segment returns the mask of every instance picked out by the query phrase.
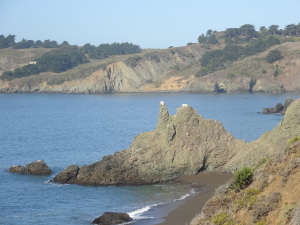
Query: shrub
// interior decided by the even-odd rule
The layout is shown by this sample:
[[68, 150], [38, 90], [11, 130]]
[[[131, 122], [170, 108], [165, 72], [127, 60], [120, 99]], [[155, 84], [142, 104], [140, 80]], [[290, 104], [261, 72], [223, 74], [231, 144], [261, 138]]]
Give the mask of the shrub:
[[279, 50], [275, 49], [275, 50], [270, 51], [266, 57], [267, 62], [269, 63], [273, 63], [279, 60], [283, 59], [283, 55], [282, 54]]
[[295, 213], [295, 208], [298, 206], [295, 204], [289, 204], [285, 205], [282, 209], [282, 213], [281, 211], [283, 217], [288, 221], [290, 221], [292, 219], [293, 213], [294, 211]]
[[258, 201], [253, 204], [253, 221], [256, 222], [257, 222], [263, 219], [264, 218], [272, 211], [277, 207], [278, 203], [281, 199], [281, 196], [279, 192], [273, 192], [269, 194], [260, 198]]
[[134, 56], [136, 57], [131, 57], [126, 60], [125, 63], [132, 68], [136, 67], [139, 60], [140, 61], [142, 58], [139, 56]]
[[300, 136], [297, 136], [288, 140], [288, 144], [291, 144], [297, 141], [300, 141]]
[[246, 187], [252, 182], [253, 174], [253, 169], [252, 169], [248, 167], [244, 167], [239, 171], [235, 172], [234, 176], [233, 189], [236, 189], [234, 190], [238, 191], [245, 188]]
[[233, 220], [233, 219], [230, 218], [230, 215], [225, 212], [222, 212], [216, 215], [212, 218], [212, 222], [216, 225], [233, 225], [235, 224]]
[[280, 71], [279, 72], [279, 67], [276, 63], [274, 74], [273, 72], [274, 77], [277, 77], [278, 76]]
[[244, 208], [246, 207], [251, 209], [253, 204], [254, 204], [257, 198], [257, 196], [260, 192], [260, 191], [256, 189], [253, 189], [249, 188], [251, 189], [246, 189], [242, 197], [236, 200], [235, 203], [237, 204], [237, 208], [239, 209]]
[[144, 55], [146, 57], [155, 62], [160, 62], [160, 58], [157, 56], [156, 52], [150, 52], [152, 53], [148, 53]]

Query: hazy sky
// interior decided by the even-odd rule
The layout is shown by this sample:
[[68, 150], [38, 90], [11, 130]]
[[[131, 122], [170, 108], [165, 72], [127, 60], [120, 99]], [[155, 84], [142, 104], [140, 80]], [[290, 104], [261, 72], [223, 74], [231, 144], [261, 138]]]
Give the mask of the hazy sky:
[[253, 24], [258, 31], [260, 26], [278, 25], [282, 28], [289, 24], [298, 24], [300, 20], [300, 0], [251, 0], [245, 1], [237, 0], [113, 0], [9, 0], [0, 0], [0, 34], [6, 35], [11, 34], [16, 35], [16, 42], [23, 38], [30, 40], [55, 40], [59, 43], [65, 40], [72, 44], [83, 45], [87, 42], [97, 46], [102, 43], [123, 42], [129, 42], [139, 45], [143, 48], [167, 48], [171, 46], [183, 46], [190, 42], [197, 42], [198, 36], [210, 29], [221, 31], [227, 28], [238, 27], [245, 24]]

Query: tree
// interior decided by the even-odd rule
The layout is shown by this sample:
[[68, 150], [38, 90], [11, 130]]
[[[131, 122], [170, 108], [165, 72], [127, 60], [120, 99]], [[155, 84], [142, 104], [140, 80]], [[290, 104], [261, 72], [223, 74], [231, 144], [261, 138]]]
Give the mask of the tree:
[[244, 24], [246, 25], [242, 25], [239, 29], [240, 32], [240, 36], [242, 39], [249, 40], [252, 38], [254, 38], [258, 36], [257, 32], [256, 31], [254, 26], [250, 24]]
[[23, 39], [19, 42], [17, 43], [12, 47], [15, 49], [24, 49], [31, 48], [35, 47], [35, 42], [33, 40], [29, 40]]
[[297, 26], [294, 24], [289, 24], [288, 26], [287, 24], [284, 30], [284, 34], [288, 36], [296, 36], [297, 34]]
[[8, 47], [13, 47], [13, 46], [15, 43], [15, 35], [8, 35], [6, 38], [7, 44], [10, 46]]
[[198, 38], [198, 43], [202, 43], [203, 44], [207, 42], [207, 40], [206, 36], [202, 33]]
[[38, 40], [35, 42], [35, 47], [37, 48], [42, 47], [43, 43], [42, 41]]
[[240, 34], [240, 30], [237, 28], [227, 28], [224, 35], [225, 41], [225, 43], [230, 44], [234, 43], [232, 42], [237, 42], [237, 41], [239, 38]]
[[68, 45], [70, 44], [66, 41], [64, 41], [59, 45], [62, 46]]
[[211, 36], [213, 32], [210, 28], [208, 31], [207, 29], [206, 36]]
[[49, 40], [44, 40], [42, 47], [47, 48], [57, 48], [58, 46], [57, 42], [55, 41], [51, 41], [48, 39]]
[[208, 43], [214, 45], [218, 43], [218, 41], [216, 37], [216, 35], [212, 34], [212, 35], [208, 37]]
[[265, 26], [261, 26], [259, 30], [260, 30], [260, 35], [261, 37], [265, 37], [265, 36], [269, 35], [269, 32]]
[[15, 43], [15, 35], [8, 35], [6, 38], [4, 35], [0, 35], [0, 49], [11, 47], [13, 47]]
[[277, 25], [272, 25], [270, 26], [269, 27], [269, 32], [273, 34], [273, 35], [278, 34], [278, 30], [279, 26]]

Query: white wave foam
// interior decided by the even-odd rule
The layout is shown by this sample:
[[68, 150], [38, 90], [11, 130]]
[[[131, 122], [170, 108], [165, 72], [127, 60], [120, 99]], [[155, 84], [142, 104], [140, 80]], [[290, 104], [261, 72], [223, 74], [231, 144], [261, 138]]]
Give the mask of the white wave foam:
[[196, 192], [197, 191], [193, 188], [190, 192], [183, 195], [179, 198], [177, 199], [172, 200], [174, 201], [178, 201], [183, 200], [191, 195], [195, 194]]
[[129, 216], [135, 220], [147, 219], [151, 219], [154, 217], [148, 217], [142, 216], [142, 214], [148, 211], [154, 207], [160, 205], [158, 204], [152, 204], [154, 205], [149, 205], [144, 207], [128, 213]]

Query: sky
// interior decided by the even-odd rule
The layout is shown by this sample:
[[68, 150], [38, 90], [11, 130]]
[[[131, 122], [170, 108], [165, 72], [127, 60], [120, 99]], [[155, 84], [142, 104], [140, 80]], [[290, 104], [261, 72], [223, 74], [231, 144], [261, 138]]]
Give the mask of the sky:
[[228, 28], [237, 28], [245, 24], [253, 24], [258, 31], [261, 26], [279, 25], [282, 30], [287, 24], [300, 24], [300, 0], [252, 0], [248, 1], [232, 0], [107, 0], [0, 0], [0, 34], [6, 36], [10, 34], [15, 35], [17, 42], [23, 39], [30, 40], [54, 40], [60, 43], [64, 41], [81, 46], [87, 43], [97, 46], [102, 43], [127, 42], [138, 45], [142, 48], [163, 48], [184, 46], [190, 42], [197, 42], [198, 36], [210, 29], [222, 32]]

